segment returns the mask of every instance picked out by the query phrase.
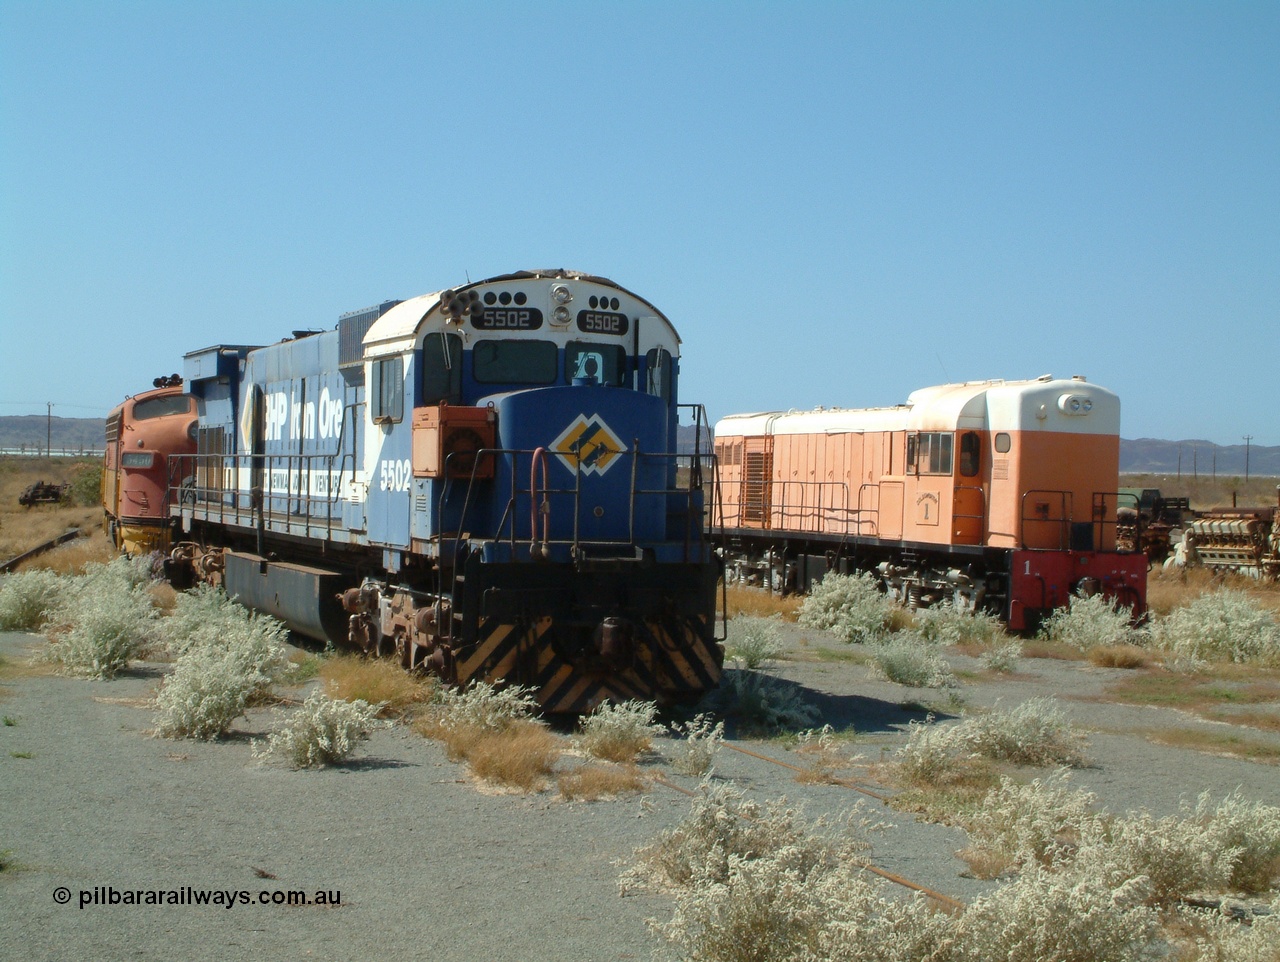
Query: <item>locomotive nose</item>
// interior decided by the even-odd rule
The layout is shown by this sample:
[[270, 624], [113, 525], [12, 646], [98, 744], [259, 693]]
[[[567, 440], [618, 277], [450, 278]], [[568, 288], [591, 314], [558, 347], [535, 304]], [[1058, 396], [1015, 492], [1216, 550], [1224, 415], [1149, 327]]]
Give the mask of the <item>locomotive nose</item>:
[[619, 669], [626, 667], [630, 662], [634, 653], [635, 643], [635, 635], [633, 623], [623, 618], [611, 616], [605, 618], [597, 625], [593, 634], [593, 645], [599, 657], [611, 667]]

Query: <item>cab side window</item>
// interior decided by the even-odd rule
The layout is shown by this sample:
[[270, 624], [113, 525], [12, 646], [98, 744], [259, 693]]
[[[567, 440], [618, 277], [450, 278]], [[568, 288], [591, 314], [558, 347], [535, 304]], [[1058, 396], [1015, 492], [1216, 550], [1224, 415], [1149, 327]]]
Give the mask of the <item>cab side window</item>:
[[646, 393], [659, 396], [665, 401], [670, 402], [673, 388], [673, 357], [667, 350], [660, 348], [655, 348], [648, 351], [646, 355]]
[[462, 339], [457, 334], [433, 333], [426, 336], [423, 344], [421, 385], [422, 405], [436, 405], [442, 402], [457, 404], [461, 398]]
[[964, 477], [976, 477], [980, 471], [980, 459], [981, 445], [978, 433], [970, 431], [963, 434], [960, 440], [960, 455], [959, 466], [960, 474]]

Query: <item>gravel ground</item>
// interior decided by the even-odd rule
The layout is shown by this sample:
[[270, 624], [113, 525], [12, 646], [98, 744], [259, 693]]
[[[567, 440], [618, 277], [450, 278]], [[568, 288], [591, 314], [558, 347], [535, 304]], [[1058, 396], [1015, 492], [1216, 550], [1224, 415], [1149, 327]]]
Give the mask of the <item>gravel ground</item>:
[[[523, 797], [479, 791], [438, 746], [401, 727], [378, 731], [354, 760], [339, 768], [300, 772], [251, 758], [251, 740], [271, 730], [272, 713], [253, 711], [227, 740], [211, 744], [152, 738], [148, 701], [166, 667], [144, 664], [107, 683], [19, 672], [0, 691], [0, 851], [8, 850], [10, 865], [0, 876], [0, 959], [263, 959], [600, 960], [649, 959], [657, 943], [644, 920], [669, 917], [670, 903], [659, 895], [618, 895], [618, 864], [688, 812], [688, 798], [658, 784], [643, 798], [568, 804], [549, 795]], [[1280, 767], [1152, 744], [1134, 732], [1163, 727], [1225, 729], [1181, 712], [1092, 701], [1122, 671], [1045, 659], [1026, 659], [1010, 679], [975, 677], [977, 662], [957, 654], [947, 658], [966, 678], [959, 693], [968, 706], [1014, 705], [1034, 695], [1054, 694], [1074, 723], [1090, 730], [1089, 767], [1072, 774], [1073, 783], [1096, 793], [1113, 813], [1141, 807], [1163, 815], [1207, 788], [1217, 796], [1239, 787], [1246, 797], [1280, 805]], [[860, 732], [855, 748], [874, 764], [902, 743], [905, 724], [922, 715], [900, 704], [930, 698], [945, 712], [945, 697], [872, 679], [865, 666], [815, 657], [843, 646], [821, 633], [787, 628], [791, 656], [775, 672], [804, 686], [832, 724]], [[868, 813], [896, 824], [874, 839], [876, 865], [957, 898], [971, 899], [992, 885], [963, 877], [962, 832], [911, 820], [868, 799]], [[809, 814], [847, 810], [860, 796], [844, 787], [799, 784], [791, 771], [731, 750], [719, 752], [715, 773], [757, 798], [802, 800]], [[106, 887], [123, 890], [269, 892], [340, 892], [340, 906], [78, 905]], [[0, 633], [0, 652], [11, 665], [27, 657], [39, 638]], [[780, 742], [734, 742], [773, 757], [797, 761]], [[656, 758], [651, 766], [687, 788], [694, 785]], [[1280, 747], [1280, 734], [1248, 730], [1249, 737]], [[868, 786], [873, 773], [855, 768], [851, 776]], [[661, 740], [658, 754], [672, 756], [676, 743]], [[54, 901], [59, 887], [70, 891], [69, 905]]]

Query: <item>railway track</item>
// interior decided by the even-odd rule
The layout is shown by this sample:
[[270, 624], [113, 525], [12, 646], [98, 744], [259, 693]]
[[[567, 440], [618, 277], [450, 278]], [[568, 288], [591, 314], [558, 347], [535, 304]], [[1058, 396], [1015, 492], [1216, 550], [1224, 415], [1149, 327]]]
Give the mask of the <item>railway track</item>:
[[0, 574], [10, 572], [22, 563], [51, 549], [76, 538], [85, 536], [83, 531], [78, 528], [72, 528], [57, 537], [50, 539], [23, 553], [0, 564]]

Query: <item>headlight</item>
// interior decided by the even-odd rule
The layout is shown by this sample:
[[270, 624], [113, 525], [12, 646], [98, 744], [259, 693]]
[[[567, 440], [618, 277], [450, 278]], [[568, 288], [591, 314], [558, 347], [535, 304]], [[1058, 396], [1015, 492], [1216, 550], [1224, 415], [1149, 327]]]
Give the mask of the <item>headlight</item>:
[[570, 289], [566, 285], [558, 284], [552, 287], [551, 294], [552, 298], [555, 303], [561, 305], [568, 305], [573, 299], [573, 295]]

